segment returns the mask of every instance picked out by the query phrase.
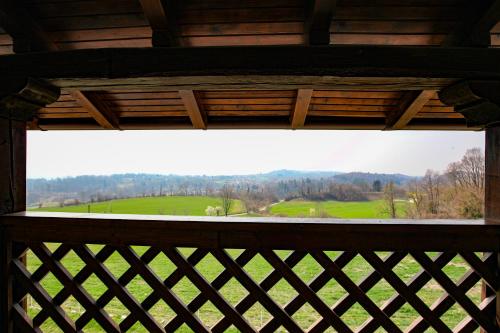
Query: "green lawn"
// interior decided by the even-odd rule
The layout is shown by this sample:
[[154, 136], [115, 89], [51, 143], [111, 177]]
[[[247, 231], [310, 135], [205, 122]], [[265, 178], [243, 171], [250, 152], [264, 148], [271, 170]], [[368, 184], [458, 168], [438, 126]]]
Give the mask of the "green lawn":
[[[384, 205], [383, 201], [379, 200], [358, 202], [351, 202], [329, 201], [318, 202], [299, 200], [294, 200], [290, 201], [282, 202], [272, 206], [270, 210], [273, 215], [281, 215], [291, 217], [308, 217], [312, 215], [317, 214], [323, 211], [327, 213], [329, 217], [346, 218], [389, 218], [388, 214], [383, 209]], [[406, 202], [396, 202], [398, 217], [404, 217]], [[310, 212], [312, 208], [315, 212]]]
[[[221, 199], [215, 197], [199, 196], [164, 196], [162, 197], [153, 197], [122, 199], [95, 203], [61, 207], [49, 207], [34, 210], [42, 211], [63, 212], [81, 212], [102, 213], [129, 214], [178, 215], [201, 216], [206, 215], [205, 211], [208, 206], [221, 206]], [[242, 202], [234, 199], [230, 214], [242, 213], [244, 208]]]

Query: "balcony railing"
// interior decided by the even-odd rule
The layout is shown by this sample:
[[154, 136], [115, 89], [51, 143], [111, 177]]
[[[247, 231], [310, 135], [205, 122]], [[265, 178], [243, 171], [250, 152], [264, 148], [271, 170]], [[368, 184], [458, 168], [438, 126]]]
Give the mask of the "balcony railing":
[[0, 217], [3, 242], [7, 243], [2, 254], [2, 309], [9, 314], [10, 330], [17, 332], [103, 332], [171, 332], [175, 331], [216, 332], [234, 331], [343, 332], [423, 332], [427, 331], [448, 332], [499, 332], [496, 316], [498, 312], [500, 225], [489, 225], [481, 221], [435, 220], [360, 220], [219, 218], [47, 213], [19, 213]]

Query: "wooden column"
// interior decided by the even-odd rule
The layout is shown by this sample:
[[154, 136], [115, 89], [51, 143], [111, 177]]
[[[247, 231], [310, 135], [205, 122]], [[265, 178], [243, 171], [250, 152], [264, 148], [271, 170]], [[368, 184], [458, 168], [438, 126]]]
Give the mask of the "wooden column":
[[[26, 210], [26, 134], [27, 121], [32, 120], [36, 110], [58, 99], [59, 95], [59, 89], [40, 81], [29, 79], [19, 82], [11, 82], [10, 91], [6, 92], [7, 88], [0, 89], [0, 222], [4, 214]], [[25, 259], [25, 247], [11, 242], [7, 231], [0, 225], [0, 332], [15, 332], [10, 313], [15, 300], [26, 308], [26, 303], [23, 295], [18, 291], [10, 273], [10, 265], [13, 256]]]
[[[485, 160], [486, 171], [485, 174], [485, 219], [487, 223], [496, 224], [500, 227], [500, 127], [494, 127], [486, 129]], [[496, 289], [496, 318], [497, 326], [500, 327], [500, 290]], [[483, 284], [483, 290], [482, 294], [483, 298], [490, 296], [494, 293]], [[497, 252], [497, 260], [494, 262], [496, 274], [500, 274], [500, 256]], [[500, 241], [498, 250], [500, 251]]]

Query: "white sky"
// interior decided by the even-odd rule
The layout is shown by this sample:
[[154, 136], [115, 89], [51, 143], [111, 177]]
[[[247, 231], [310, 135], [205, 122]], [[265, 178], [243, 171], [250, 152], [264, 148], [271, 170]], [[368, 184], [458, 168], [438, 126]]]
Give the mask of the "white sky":
[[208, 131], [181, 130], [177, 131], [64, 131], [28, 132], [28, 178], [45, 177], [49, 178], [93, 174], [104, 175], [118, 173], [146, 173], [194, 175], [243, 174], [266, 172], [279, 169], [377, 172], [384, 173], [402, 173], [410, 175], [422, 175], [427, 169], [444, 170], [448, 163], [460, 159], [467, 148], [478, 147], [484, 150], [484, 132], [394, 131], [390, 132], [372, 131], [308, 131], [266, 130]]

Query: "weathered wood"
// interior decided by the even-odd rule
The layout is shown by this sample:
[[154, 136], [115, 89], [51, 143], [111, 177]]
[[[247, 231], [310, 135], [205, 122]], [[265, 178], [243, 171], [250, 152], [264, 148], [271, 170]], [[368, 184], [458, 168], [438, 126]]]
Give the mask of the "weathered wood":
[[494, 126], [500, 122], [500, 81], [487, 81], [465, 80], [456, 83], [446, 88], [439, 92], [439, 97], [442, 102], [447, 105], [454, 106], [455, 111], [461, 113], [465, 118], [469, 126], [479, 126], [483, 127]]
[[176, 0], [140, 0], [144, 13], [149, 22], [152, 29], [153, 30], [152, 41], [153, 46], [159, 46], [163, 47], [174, 46], [178, 46], [182, 43], [179, 35], [176, 16], [178, 10], [177, 7], [181, 4]]
[[12, 260], [12, 243], [9, 238], [6, 227], [0, 226], [0, 279], [0, 331], [8, 333], [14, 333], [14, 327], [12, 319], [13, 295], [12, 273], [10, 269], [10, 263]]
[[481, 46], [485, 47], [490, 46], [491, 42], [490, 33], [491, 29], [500, 21], [500, 1], [496, 0], [489, 0], [487, 1], [478, 1], [470, 2], [469, 6], [470, 8], [464, 16], [462, 24], [459, 25], [453, 33], [448, 36], [443, 43], [443, 46]]
[[306, 18], [304, 32], [305, 30], [305, 41], [310, 45], [328, 45], [330, 42], [330, 28], [336, 5], [336, 0], [313, 0], [308, 2], [310, 5], [308, 17]]
[[0, 27], [4, 29], [12, 38], [13, 42], [13, 51], [16, 53], [20, 53], [42, 51], [56, 51], [57, 47], [49, 38], [42, 28], [33, 19], [21, 1], [9, 0], [5, 0], [0, 3]]
[[0, 57], [0, 70], [6, 79], [30, 76], [45, 79], [61, 87], [84, 90], [106, 87], [106, 89], [159, 88], [166, 90], [197, 89], [239, 89], [243, 87], [254, 89], [326, 88], [331, 89], [339, 86], [341, 90], [418, 90], [439, 89], [454, 82], [459, 78], [500, 79], [500, 67], [498, 67], [499, 49], [387, 47], [377, 46], [324, 46], [314, 47], [284, 46], [275, 47], [165, 48], [80, 50], [5, 56]]
[[395, 113], [391, 113], [388, 117], [387, 122], [387, 129], [402, 129], [406, 126], [429, 101], [437, 92], [433, 90], [422, 90], [424, 91], [409, 92], [401, 99], [400, 104], [400, 111]]
[[290, 117], [291, 126], [293, 130], [294, 129], [300, 128], [304, 126], [307, 114], [310, 104], [313, 91], [312, 89], [298, 89], [297, 95], [294, 109]]
[[179, 94], [184, 104], [185, 108], [194, 128], [197, 129], [207, 129], [207, 118], [206, 114], [198, 100], [196, 93], [192, 90], [180, 90]]
[[[482, 221], [428, 220], [421, 221], [409, 220], [386, 221], [384, 225], [381, 220], [331, 220], [268, 218], [264, 224], [261, 219], [249, 218], [174, 217], [129, 215], [50, 213], [32, 212], [5, 215], [1, 220], [2, 224], [9, 226], [14, 241], [29, 237], [34, 241], [40, 240], [55, 242], [100, 242], [108, 244], [122, 244], [126, 243], [150, 245], [157, 244], [193, 247], [223, 247], [256, 246], [269, 247], [275, 249], [307, 249], [311, 247], [318, 249], [345, 249], [398, 250], [423, 249], [431, 251], [448, 250], [462, 250], [487, 251], [498, 245], [499, 227]], [[96, 234], [96, 227], [102, 232]]]
[[102, 102], [96, 94], [88, 93], [76, 90], [71, 94], [85, 109], [95, 120], [100, 126], [106, 129], [119, 129], [119, 119], [113, 111], [109, 109], [109, 107]]

